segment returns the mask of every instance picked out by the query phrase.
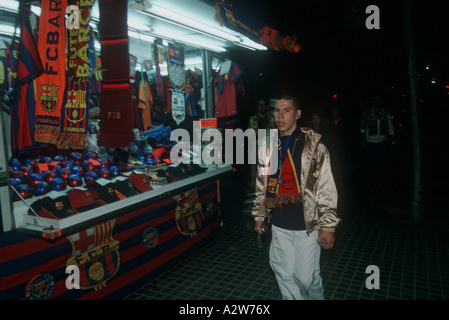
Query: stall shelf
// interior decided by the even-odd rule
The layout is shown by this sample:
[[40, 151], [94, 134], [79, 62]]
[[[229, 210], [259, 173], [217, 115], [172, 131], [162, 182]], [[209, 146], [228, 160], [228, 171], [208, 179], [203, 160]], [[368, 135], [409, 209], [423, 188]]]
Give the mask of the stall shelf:
[[37, 227], [27, 228], [26, 222], [22, 227], [0, 234], [0, 300], [35, 299], [118, 299], [136, 289], [147, 281], [166, 270], [207, 243], [218, 232], [221, 221], [219, 209], [219, 178], [232, 171], [231, 165], [220, 165], [196, 176], [181, 180], [126, 199], [91, 210], [59, 221], [60, 236], [52, 240], [42, 238], [43, 234]]

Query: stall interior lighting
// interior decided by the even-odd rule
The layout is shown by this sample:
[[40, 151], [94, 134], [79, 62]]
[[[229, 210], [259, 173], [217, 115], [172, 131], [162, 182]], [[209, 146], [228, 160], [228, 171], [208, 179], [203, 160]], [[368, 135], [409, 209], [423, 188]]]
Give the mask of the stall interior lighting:
[[164, 38], [168, 40], [172, 39], [177, 41], [181, 43], [183, 43], [194, 46], [208, 49], [212, 51], [219, 52], [225, 52], [226, 50], [225, 48], [203, 41], [185, 36], [183, 36], [170, 32], [163, 30], [157, 30], [159, 31], [153, 33], [155, 36]]
[[[6, 25], [2, 24], [1, 26], [0, 24], [0, 34], [6, 35], [9, 36], [13, 36], [14, 34], [14, 26], [10, 25]], [[16, 28], [16, 35], [19, 36], [20, 36], [20, 29], [18, 28]]]
[[[151, 7], [144, 10], [136, 10], [137, 12], [185, 29], [193, 31], [221, 41], [225, 43], [228, 42], [252, 50], [267, 50], [267, 47], [257, 43], [244, 36], [237, 36], [230, 33], [188, 17], [182, 15], [166, 8], [160, 6], [152, 3]], [[154, 37], [160, 37], [169, 40], [173, 39], [178, 42], [193, 46], [207, 49], [216, 52], [226, 52], [225, 47], [204, 40], [178, 34], [173, 31], [159, 29], [155, 30], [147, 25], [141, 24], [128, 20], [129, 36], [138, 39], [150, 42], [154, 42]], [[0, 0], [0, 10], [17, 13], [19, 4], [17, 1]], [[96, 29], [99, 21], [99, 15], [98, 8], [93, 7], [91, 12], [92, 20], [90, 24], [92, 28]], [[14, 27], [10, 25], [0, 25], [0, 34], [11, 36], [14, 34]], [[40, 15], [41, 10], [40, 7], [32, 5], [31, 9], [36, 15]], [[17, 28], [16, 35], [20, 34], [20, 28]]]
[[161, 8], [163, 10], [157, 10], [159, 11], [166, 12], [166, 14], [159, 14], [145, 11], [141, 10], [136, 10], [143, 14], [177, 26], [179, 26], [185, 29], [200, 33], [207, 36], [223, 41], [239, 42], [241, 40], [237, 37], [222, 31], [197, 22], [193, 20], [189, 19], [165, 9]]
[[253, 50], [267, 50], [267, 47], [257, 43], [244, 36], [238, 37], [229, 33], [197, 21], [189, 17], [184, 16], [167, 9], [154, 4], [153, 3], [150, 9], [142, 10], [136, 10], [136, 11], [146, 15], [185, 29], [194, 31], [222, 41], [228, 41], [236, 45]]

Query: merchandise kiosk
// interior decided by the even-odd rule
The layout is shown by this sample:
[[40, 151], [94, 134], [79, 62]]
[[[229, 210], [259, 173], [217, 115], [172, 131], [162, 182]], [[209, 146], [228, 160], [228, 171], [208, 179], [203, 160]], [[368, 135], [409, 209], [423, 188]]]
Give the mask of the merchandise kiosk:
[[[235, 31], [228, 30], [214, 22], [215, 9], [205, 1], [183, 0], [147, 1], [79, 1], [79, 5], [66, 12], [68, 18], [66, 24], [69, 49], [67, 58], [76, 81], [69, 84], [62, 93], [53, 85], [37, 84], [35, 102], [48, 109], [55, 108], [59, 97], [66, 102], [65, 116], [70, 115], [73, 123], [89, 118], [84, 128], [61, 122], [61, 131], [56, 144], [44, 139], [40, 147], [11, 156], [13, 150], [19, 148], [13, 122], [6, 115], [4, 96], [0, 126], [0, 189], [1, 205], [0, 260], [0, 299], [16, 300], [25, 299], [119, 299], [200, 248], [216, 234], [220, 225], [220, 178], [233, 171], [230, 164], [196, 162], [173, 162], [169, 152], [177, 142], [170, 139], [174, 128], [192, 128], [192, 121], [198, 121], [201, 128], [218, 126], [214, 113], [215, 104], [213, 88], [214, 77], [226, 57], [226, 47], [237, 46], [257, 50], [264, 48]], [[116, 105], [125, 96], [116, 94], [125, 86], [116, 75], [106, 73], [114, 68], [110, 60], [129, 63], [129, 76], [135, 105], [143, 104], [136, 109], [133, 130], [125, 131], [128, 140], [114, 145], [115, 135], [126, 129], [125, 120]], [[89, 63], [89, 90], [91, 100], [80, 103], [83, 77], [76, 74], [82, 66], [82, 51], [69, 55], [84, 46], [92, 49], [94, 63]], [[15, 21], [18, 12], [25, 16], [23, 2], [0, 1], [3, 27]], [[104, 24], [101, 9], [101, 3], [126, 4], [127, 16], [117, 17], [122, 10], [109, 11], [115, 15]], [[46, 63], [57, 61], [52, 44], [56, 43], [55, 31], [47, 32], [47, 46], [42, 49], [47, 52], [47, 61], [42, 64], [49, 75], [52, 70]], [[49, 116], [36, 113], [36, 136], [58, 134], [53, 131], [46, 131], [45, 126], [55, 120]], [[196, 92], [193, 83], [197, 78], [191, 78], [190, 90], [186, 85], [187, 74], [203, 75]], [[122, 38], [115, 28], [125, 18], [128, 35]], [[90, 33], [90, 38], [72, 38], [72, 28]], [[67, 133], [80, 133], [85, 129], [86, 137], [60, 137]], [[20, 54], [27, 30], [22, 19]], [[192, 147], [186, 151], [189, 157], [202, 151]], [[7, 71], [5, 81], [18, 80]], [[123, 42], [130, 56], [123, 60]], [[44, 8], [34, 7], [32, 11], [38, 11], [43, 19]], [[46, 16], [52, 27], [60, 24]], [[144, 83], [148, 84], [147, 91], [137, 88]], [[10, 39], [16, 32], [13, 27], [11, 34], [2, 39]], [[10, 94], [13, 105], [18, 97]], [[81, 7], [91, 2], [91, 8]], [[87, 138], [83, 146], [76, 145]], [[42, 6], [52, 2], [43, 0]], [[200, 17], [192, 18], [192, 11]]]

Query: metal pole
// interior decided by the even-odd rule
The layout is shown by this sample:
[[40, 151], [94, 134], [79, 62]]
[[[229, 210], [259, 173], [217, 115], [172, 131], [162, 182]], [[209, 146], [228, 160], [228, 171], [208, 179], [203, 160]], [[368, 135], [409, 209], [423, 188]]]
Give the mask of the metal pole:
[[408, 58], [408, 64], [409, 82], [410, 94], [411, 116], [412, 137], [413, 151], [413, 201], [412, 208], [414, 221], [421, 218], [422, 204], [422, 192], [421, 169], [422, 162], [421, 155], [421, 139], [419, 121], [418, 99], [417, 88], [416, 53], [413, 38], [411, 15], [411, 8], [409, 0], [404, 0], [405, 18], [405, 34]]
[[212, 69], [211, 56], [209, 51], [202, 49], [203, 71], [203, 87], [205, 90], [206, 113], [206, 117], [209, 118], [213, 117], [214, 110], [213, 101], [213, 90], [212, 81], [213, 81], [211, 73]]
[[6, 232], [15, 229], [14, 217], [13, 216], [13, 208], [10, 193], [10, 184], [8, 170], [8, 155], [6, 146], [8, 142], [4, 133], [5, 131], [4, 118], [3, 113], [4, 111], [0, 109], [0, 203], [2, 231]]

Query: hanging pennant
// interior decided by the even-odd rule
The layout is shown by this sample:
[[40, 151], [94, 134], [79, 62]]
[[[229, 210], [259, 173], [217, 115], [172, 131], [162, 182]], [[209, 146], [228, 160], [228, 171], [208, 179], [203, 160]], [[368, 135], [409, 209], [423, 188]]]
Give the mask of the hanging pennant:
[[185, 109], [185, 101], [184, 92], [174, 91], [171, 94], [171, 110], [173, 118], [178, 125], [185, 120], [186, 116]]
[[169, 79], [172, 87], [171, 98], [171, 108], [172, 116], [175, 121], [178, 125], [184, 120], [186, 116], [185, 111], [185, 93], [184, 91], [186, 83], [186, 76], [184, 68], [184, 52], [183, 48], [169, 42], [168, 51], [168, 67]]

